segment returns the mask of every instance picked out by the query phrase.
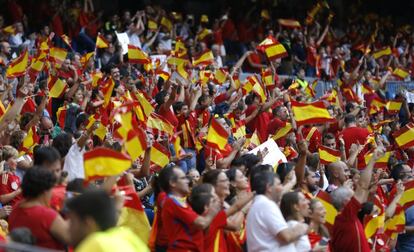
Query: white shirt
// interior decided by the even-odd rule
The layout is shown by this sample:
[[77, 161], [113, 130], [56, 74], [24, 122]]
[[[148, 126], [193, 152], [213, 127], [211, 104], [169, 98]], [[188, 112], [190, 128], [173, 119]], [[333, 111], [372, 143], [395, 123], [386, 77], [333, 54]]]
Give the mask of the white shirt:
[[[297, 252], [307, 252], [311, 251], [311, 245], [309, 239], [307, 235], [302, 235], [294, 244]], [[289, 220], [287, 223], [289, 227], [292, 227], [298, 224], [299, 224], [299, 222], [295, 220]]]
[[128, 32], [127, 34], [130, 42], [129, 42], [130, 44], [135, 46], [141, 49], [142, 47], [141, 42], [139, 36], [135, 33], [130, 33]]
[[247, 216], [246, 232], [248, 252], [264, 252], [268, 251], [289, 252], [295, 252], [295, 247], [293, 243], [282, 246], [276, 238], [277, 234], [288, 227], [288, 226], [277, 204], [264, 195], [257, 195], [255, 198]]
[[76, 143], [71, 146], [65, 158], [65, 160], [63, 170], [68, 172], [68, 181], [71, 181], [77, 178], [85, 179], [83, 178], [85, 177], [84, 172], [83, 155], [85, 152], [85, 148], [81, 149], [79, 147]]

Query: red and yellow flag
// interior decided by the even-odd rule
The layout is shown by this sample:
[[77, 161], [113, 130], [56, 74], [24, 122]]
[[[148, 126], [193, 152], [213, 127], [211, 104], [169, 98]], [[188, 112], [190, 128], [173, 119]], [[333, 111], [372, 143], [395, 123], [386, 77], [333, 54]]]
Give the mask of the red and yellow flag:
[[[374, 166], [376, 168], [385, 168], [388, 166], [388, 162], [393, 153], [393, 151], [391, 150], [387, 150], [382, 157], [377, 160]], [[365, 163], [367, 165], [371, 159], [373, 155], [372, 153], [366, 153], [364, 157]]]
[[27, 153], [29, 154], [33, 153], [33, 148], [38, 144], [39, 138], [37, 134], [36, 135], [36, 131], [35, 127], [33, 127], [29, 129], [23, 141], [20, 149], [21, 153]]
[[174, 133], [174, 126], [166, 119], [160, 115], [155, 113], [152, 113], [148, 118], [147, 123], [147, 127], [152, 130], [154, 134], [158, 134], [165, 133], [170, 136], [172, 136]]
[[6, 77], [9, 78], [14, 78], [19, 77], [25, 74], [29, 61], [29, 54], [27, 49], [25, 49], [20, 55], [20, 56], [13, 60], [8, 67], [6, 73]]
[[393, 100], [389, 100], [391, 101], [388, 101], [386, 105], [386, 110], [387, 108], [388, 113], [395, 114], [399, 113], [403, 102], [401, 101]]
[[97, 37], [96, 42], [96, 48], [103, 49], [103, 48], [107, 48], [109, 47], [109, 43], [103, 36], [99, 34]]
[[177, 71], [180, 76], [186, 80], [188, 79], [189, 75], [189, 74], [185, 68], [185, 64], [179, 64], [177, 67]]
[[68, 45], [71, 49], [71, 41], [70, 37], [66, 36], [68, 35], [62, 34], [64, 35], [61, 35], [62, 40], [64, 41], [66, 45]]
[[214, 60], [214, 56], [211, 50], [207, 50], [201, 54], [197, 57], [193, 58], [193, 65], [195, 66], [199, 66], [211, 64]]
[[293, 29], [299, 28], [298, 29], [302, 28], [301, 27], [301, 25], [299, 21], [292, 19], [278, 19], [278, 23], [282, 26]]
[[151, 148], [151, 162], [162, 168], [169, 164], [170, 160], [170, 153], [167, 148], [166, 148], [159, 143], [158, 142], [154, 142], [153, 146]]
[[398, 67], [396, 68], [395, 68], [392, 74], [397, 78], [401, 80], [403, 80], [407, 78], [410, 74], [409, 71], [403, 68]]
[[361, 90], [362, 94], [370, 94], [374, 93], [374, 90], [368, 85], [370, 84], [364, 83], [361, 86]]
[[0, 100], [0, 119], [3, 117], [7, 110], [4, 106], [3, 102]]
[[385, 235], [393, 239], [396, 239], [398, 234], [401, 233], [405, 232], [405, 222], [406, 224], [405, 213], [404, 208], [403, 208], [399, 205], [397, 205], [397, 207], [393, 216], [389, 219], [385, 221], [384, 230]]
[[332, 204], [331, 198], [329, 194], [326, 192], [322, 190], [319, 190], [318, 195], [317, 193], [316, 197], [323, 205], [326, 211], [325, 221], [327, 222], [325, 224], [330, 230], [333, 226], [335, 221], [336, 215], [337, 217], [338, 212], [334, 206]]
[[365, 234], [367, 238], [368, 239], [374, 236], [380, 229], [384, 227], [385, 215], [385, 211], [384, 206], [378, 196], [379, 195], [375, 195], [374, 201], [374, 205], [373, 214], [369, 215], [364, 218], [364, 228]]
[[271, 70], [267, 68], [268, 69], [262, 69], [261, 75], [262, 81], [267, 89], [271, 88], [275, 86], [275, 84], [272, 72]]
[[153, 105], [151, 104], [145, 94], [144, 92], [138, 91], [136, 94], [136, 98], [139, 104], [138, 105], [135, 109], [137, 116], [138, 120], [143, 121], [145, 121], [151, 114], [154, 110], [155, 109]]
[[11, 34], [15, 34], [16, 33], [16, 29], [15, 29], [14, 25], [10, 25], [8, 26], [7, 26], [2, 29], [3, 31], [3, 32]]
[[414, 205], [414, 180], [412, 180], [405, 183], [404, 184], [405, 189], [398, 203], [398, 204], [402, 206], [405, 210]]
[[151, 61], [147, 54], [144, 52], [138, 47], [132, 45], [128, 45], [128, 60], [130, 63], [137, 64], [147, 64], [151, 62]]
[[124, 193], [125, 197], [124, 205], [122, 209], [121, 208], [121, 213], [118, 220], [118, 226], [122, 226], [127, 227], [139, 237], [144, 243], [148, 243], [150, 232], [150, 225], [148, 219], [142, 206], [142, 204], [137, 194], [132, 186], [127, 186], [117, 188]]
[[292, 111], [295, 119], [298, 126], [308, 124], [321, 123], [325, 123], [334, 122], [336, 119], [331, 116], [322, 101], [313, 102], [308, 104], [295, 101], [291, 101]]
[[265, 103], [267, 98], [266, 95], [265, 91], [262, 85], [258, 82], [256, 82], [253, 86], [252, 92], [253, 91], [258, 97], [259, 95], [260, 101], [261, 103]]
[[198, 41], [202, 41], [204, 39], [208, 36], [212, 34], [212, 31], [210, 29], [204, 28], [198, 32], [196, 36], [196, 38]]
[[281, 138], [286, 136], [287, 134], [291, 132], [293, 128], [292, 127], [291, 123], [286, 123], [285, 127], [278, 129], [273, 136], [272, 139], [276, 141], [277, 140]]
[[67, 88], [67, 84], [66, 83], [56, 76], [51, 76], [51, 74], [48, 78], [48, 82], [49, 96], [53, 98], [57, 98], [61, 97]]
[[90, 52], [88, 53], [87, 53], [83, 55], [82, 56], [80, 60], [81, 63], [83, 68], [85, 68], [90, 60], [92, 57], [93, 59], [94, 53], [95, 52]]
[[339, 161], [341, 157], [340, 151], [326, 147], [321, 145], [319, 148], [318, 152], [319, 152], [320, 163], [326, 165]]
[[224, 150], [226, 145], [228, 142], [229, 133], [218, 123], [216, 119], [213, 118], [210, 125], [207, 136], [207, 145], [213, 148], [220, 150]]
[[101, 90], [104, 96], [104, 107], [106, 107], [108, 106], [111, 99], [112, 93], [115, 86], [115, 83], [113, 79], [112, 78], [108, 78], [104, 83]]
[[404, 149], [414, 146], [414, 123], [409, 123], [403, 127], [398, 131], [392, 134], [399, 148]]
[[66, 113], [67, 109], [66, 106], [61, 106], [63, 107], [58, 108], [58, 110], [56, 114], [57, 116], [57, 122], [60, 128], [63, 129], [64, 129], [65, 121], [66, 117]]
[[392, 54], [392, 51], [390, 47], [389, 46], [373, 53], [373, 57], [376, 59], [380, 58], [384, 56], [387, 56]]
[[68, 53], [65, 49], [54, 47], [53, 47], [50, 49], [49, 58], [53, 62], [59, 67], [62, 65], [66, 58]]
[[282, 58], [288, 56], [288, 54], [284, 46], [280, 43], [276, 41], [275, 43], [265, 46], [265, 48], [264, 50], [267, 57], [270, 61], [277, 60], [275, 59]]
[[128, 134], [127, 138], [125, 142], [125, 147], [132, 160], [136, 160], [138, 158], [143, 154], [147, 147], [146, 136], [142, 129], [138, 128], [129, 131]]
[[215, 70], [214, 75], [214, 81], [215, 83], [220, 85], [224, 83], [226, 81], [228, 74], [227, 70], [223, 68], [219, 68]]
[[160, 24], [166, 28], [167, 28], [168, 31], [171, 31], [173, 27], [172, 21], [164, 16], [163, 16], [161, 20]]
[[118, 175], [130, 168], [132, 164], [130, 157], [124, 154], [115, 151], [110, 149], [99, 147], [85, 153], [84, 156], [84, 164], [85, 180], [88, 181], [105, 177]]

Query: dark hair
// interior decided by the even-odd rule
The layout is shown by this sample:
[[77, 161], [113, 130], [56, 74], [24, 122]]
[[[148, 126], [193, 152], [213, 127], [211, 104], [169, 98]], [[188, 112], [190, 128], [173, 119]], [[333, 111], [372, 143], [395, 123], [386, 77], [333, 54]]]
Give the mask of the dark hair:
[[184, 106], [185, 106], [187, 105], [183, 102], [179, 101], [177, 103], [176, 101], [173, 105], [173, 109], [175, 114], [176, 114], [180, 113], [178, 112], [181, 111]]
[[25, 112], [21, 117], [19, 125], [20, 127], [20, 129], [24, 129], [27, 125], [33, 118], [34, 117], [34, 113], [29, 112]]
[[176, 181], [178, 178], [174, 171], [175, 166], [168, 166], [164, 168], [163, 168], [159, 174], [158, 177], [158, 182], [160, 187], [164, 192], [169, 193], [170, 191], [170, 182], [172, 181]]
[[22, 191], [22, 195], [26, 198], [35, 198], [47, 191], [53, 188], [57, 180], [54, 174], [50, 171], [46, 169], [39, 167], [35, 167], [27, 170], [23, 178], [22, 185], [21, 184]]
[[351, 114], [347, 114], [344, 119], [345, 124], [348, 125], [352, 123], [356, 123], [356, 118], [355, 116]]
[[36, 242], [36, 237], [34, 237], [30, 229], [26, 227], [20, 227], [12, 230], [9, 234], [10, 237], [13, 242], [21, 243], [30, 245], [34, 245]]
[[266, 190], [268, 186], [272, 186], [274, 185], [274, 181], [275, 175], [273, 172], [265, 171], [261, 172], [257, 172], [251, 180], [251, 187], [252, 191], [255, 191], [258, 195], [267, 193], [266, 192]]
[[76, 116], [75, 126], [77, 130], [79, 130], [81, 125], [82, 125], [87, 121], [88, 117], [89, 116], [85, 113], [82, 112], [80, 113]]
[[289, 173], [290, 172], [294, 169], [294, 164], [290, 162], [286, 163], [282, 163], [278, 165], [277, 169], [277, 173], [281, 181], [281, 183], [284, 183], [285, 178]]
[[62, 133], [58, 135], [53, 139], [52, 145], [59, 153], [62, 158], [66, 156], [70, 149], [72, 145], [72, 135], [67, 133]]
[[165, 97], [168, 95], [167, 91], [163, 90], [159, 92], [155, 95], [155, 100], [157, 104], [157, 109], [159, 109], [159, 108], [164, 102]]
[[[236, 174], [238, 169], [236, 168], [231, 168], [225, 172], [229, 180], [231, 182], [235, 181], [236, 177]], [[236, 188], [230, 183], [230, 195], [226, 198], [226, 202], [228, 202], [230, 204], [234, 203], [233, 202], [233, 200], [236, 195]]]
[[33, 157], [34, 161], [34, 165], [40, 165], [51, 164], [61, 159], [61, 157], [59, 153], [54, 147], [47, 146], [43, 146], [38, 148], [34, 151]]
[[390, 173], [390, 177], [394, 179], [394, 181], [398, 181], [399, 180], [404, 179], [405, 174], [403, 173], [404, 169], [404, 165], [403, 163], [399, 163], [392, 168]]
[[346, 113], [350, 113], [354, 108], [355, 107], [353, 103], [348, 103], [345, 105], [345, 109]]
[[191, 194], [189, 198], [189, 202], [192, 208], [197, 214], [201, 215], [204, 211], [205, 207], [209, 204], [213, 196], [212, 194], [213, 186], [210, 184], [204, 183], [193, 187]]
[[260, 162], [260, 158], [257, 155], [253, 154], [246, 154], [242, 156], [241, 157], [242, 161], [245, 166], [246, 170], [246, 176], [250, 176], [251, 169]]
[[71, 192], [80, 193], [84, 193], [86, 191], [87, 187], [85, 187], [85, 184], [84, 179], [78, 178], [76, 178], [67, 183], [66, 190], [66, 191]]
[[213, 170], [210, 170], [205, 173], [204, 174], [202, 180], [203, 183], [208, 183], [214, 185], [212, 186], [216, 186], [217, 184], [218, 176], [224, 171], [217, 169]]
[[114, 200], [103, 190], [89, 190], [80, 195], [73, 198], [68, 201], [67, 206], [69, 210], [77, 214], [80, 219], [85, 219], [89, 217], [93, 218], [102, 232], [117, 225], [117, 213]]
[[23, 142], [25, 137], [25, 132], [21, 130], [17, 130], [12, 133], [10, 137], [10, 142], [9, 142], [11, 146], [17, 149], [19, 149]]
[[335, 139], [335, 136], [331, 133], [327, 133], [323, 135], [323, 141], [322, 142], [326, 141], [325, 140], [325, 139], [330, 140]]
[[292, 192], [288, 192], [284, 194], [283, 194], [280, 205], [280, 209], [282, 213], [285, 218], [286, 219], [294, 217], [295, 212], [294, 207], [294, 205], [299, 203], [299, 193], [294, 191]]

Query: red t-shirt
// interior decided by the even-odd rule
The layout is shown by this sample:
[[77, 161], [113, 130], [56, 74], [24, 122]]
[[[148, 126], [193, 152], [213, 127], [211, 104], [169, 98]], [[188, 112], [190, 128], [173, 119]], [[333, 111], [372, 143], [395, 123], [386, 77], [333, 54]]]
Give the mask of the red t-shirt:
[[358, 143], [362, 145], [365, 144], [366, 139], [370, 133], [369, 133], [368, 129], [354, 126], [353, 127], [349, 127], [344, 129], [339, 135], [342, 135], [342, 137], [345, 143], [345, 147], [346, 155], [349, 156], [349, 151], [350, 147], [353, 143], [357, 144]]
[[[21, 182], [19, 177], [12, 173], [8, 172], [1, 175], [2, 182], [0, 183], [0, 195], [3, 195], [11, 193], [19, 189], [21, 185]], [[8, 203], [8, 205], [14, 206], [17, 202], [19, 202], [22, 198], [21, 194], [19, 194]], [[4, 180], [5, 183], [3, 183]]]
[[226, 214], [224, 210], [221, 210], [216, 216], [213, 220], [209, 227], [207, 232], [205, 233], [205, 237], [204, 241], [205, 249], [206, 252], [210, 251], [212, 252], [216, 252], [215, 248], [218, 248], [218, 251], [222, 252], [226, 252], [227, 250], [227, 245], [224, 233], [224, 228], [227, 224], [227, 218]]
[[176, 116], [172, 110], [171, 108], [165, 108], [165, 106], [163, 105], [161, 105], [159, 110], [158, 113], [160, 115], [163, 117], [174, 126], [175, 129], [178, 125], [178, 121]]
[[231, 19], [227, 19], [225, 22], [225, 23], [222, 28], [222, 38], [225, 40], [229, 40], [233, 41], [237, 40], [237, 37], [236, 28], [232, 20]]
[[178, 128], [177, 129], [178, 132], [182, 132], [179, 134], [181, 145], [185, 148], [195, 148], [195, 134], [197, 126], [197, 121], [196, 114], [195, 112], [191, 112], [188, 117], [185, 118], [183, 115], [177, 117], [179, 124]]
[[[260, 112], [255, 118], [246, 125], [248, 129], [252, 132], [257, 131], [260, 141], [263, 142], [267, 140], [268, 134], [268, 126], [270, 122], [270, 117], [268, 112]], [[250, 105], [246, 110], [246, 117], [247, 117], [254, 112], [257, 108], [255, 105]]]
[[19, 206], [13, 210], [9, 217], [9, 230], [12, 231], [17, 228], [23, 227], [27, 227], [31, 230], [32, 234], [36, 239], [36, 246], [52, 249], [63, 250], [64, 246], [58, 241], [54, 238], [50, 232], [51, 225], [58, 215], [58, 213], [52, 209], [44, 206], [36, 206], [24, 208]]
[[311, 153], [314, 153], [318, 151], [319, 147], [322, 143], [321, 142], [322, 136], [318, 129], [315, 127], [315, 130], [313, 130], [314, 127], [304, 127], [302, 130], [302, 134], [305, 139], [309, 142], [309, 144], [308, 148]]
[[168, 251], [204, 251], [204, 238], [203, 231], [199, 229], [193, 225], [194, 221], [199, 217], [192, 209], [188, 204], [185, 206], [174, 198], [170, 196], [168, 196], [165, 201], [164, 206], [162, 210], [162, 221], [165, 228], [168, 239]]
[[164, 192], [160, 192], [162, 193], [158, 194], [156, 203], [157, 209], [157, 227], [156, 242], [155, 242], [157, 246], [166, 247], [168, 246], [168, 239], [165, 228], [163, 228], [162, 214], [162, 210], [166, 199], [167, 199], [167, 194]]
[[316, 47], [312, 46], [309, 46], [306, 48], [307, 52], [307, 61], [308, 65], [312, 66], [310, 67], [315, 67], [316, 65], [317, 51]]
[[358, 213], [361, 208], [361, 204], [353, 196], [343, 210], [336, 218], [333, 228], [332, 235], [330, 242], [331, 247], [333, 251], [356, 251], [367, 252], [371, 251], [365, 235], [364, 229], [361, 223], [358, 218]]
[[58, 212], [62, 210], [64, 203], [64, 202], [66, 195], [66, 186], [64, 185], [56, 185], [52, 190], [52, 196], [50, 202], [50, 207]]
[[[255, 52], [250, 54], [249, 54], [248, 58], [254, 63], [257, 64], [261, 64], [261, 59], [259, 54]], [[250, 65], [250, 63], [246, 60], [245, 66], [245, 70], [248, 72], [255, 73], [260, 73], [261, 69], [259, 68], [254, 67]]]
[[208, 109], [197, 109], [195, 110], [198, 120], [201, 124], [200, 126], [202, 127], [206, 126], [209, 122], [211, 115]]

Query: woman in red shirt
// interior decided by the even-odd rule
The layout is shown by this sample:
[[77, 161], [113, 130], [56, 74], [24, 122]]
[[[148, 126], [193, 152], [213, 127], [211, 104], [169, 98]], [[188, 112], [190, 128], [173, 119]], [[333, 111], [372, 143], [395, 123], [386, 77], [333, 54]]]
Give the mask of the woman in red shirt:
[[312, 199], [310, 202], [310, 211], [309, 222], [310, 232], [308, 233], [308, 237], [311, 244], [312, 250], [319, 250], [326, 249], [327, 245], [327, 241], [329, 240], [329, 233], [325, 226], [324, 227], [325, 222], [326, 210], [322, 203], [316, 199]]
[[5, 162], [4, 167], [5, 172], [3, 172], [1, 176], [0, 191], [0, 201], [3, 205], [7, 204], [13, 206], [22, 199], [20, 186], [21, 184], [20, 178], [15, 174], [17, 166], [17, 162], [16, 160], [18, 155], [18, 151], [14, 148], [10, 146], [4, 146], [2, 149], [2, 157]]
[[48, 170], [37, 167], [33, 167], [27, 171], [23, 179], [22, 186], [22, 192], [24, 199], [18, 204], [9, 217], [9, 228], [11, 232], [15, 229], [24, 227], [29, 228], [36, 239], [36, 246], [52, 249], [60, 250], [64, 250], [64, 245], [69, 243], [69, 232], [67, 222], [54, 210], [48, 207], [52, 193], [52, 189], [56, 183], [56, 178], [54, 174]]

